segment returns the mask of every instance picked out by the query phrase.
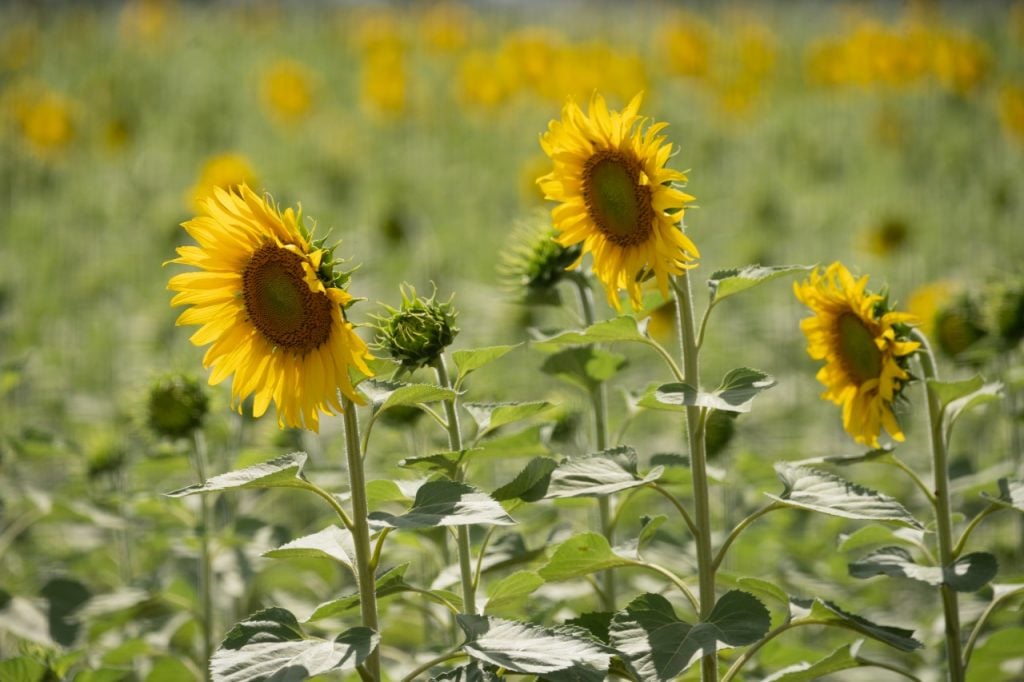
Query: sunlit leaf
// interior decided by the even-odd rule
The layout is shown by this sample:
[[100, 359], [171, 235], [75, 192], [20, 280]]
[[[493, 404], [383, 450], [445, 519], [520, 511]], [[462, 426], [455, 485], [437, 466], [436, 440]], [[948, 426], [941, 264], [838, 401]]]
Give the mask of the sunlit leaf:
[[678, 618], [670, 602], [661, 595], [648, 593], [637, 597], [612, 618], [609, 633], [609, 641], [634, 675], [645, 682], [666, 682], [673, 679], [687, 668], [705, 652], [714, 653], [717, 639], [713, 627], [703, 624], [695, 626]]
[[554, 460], [546, 457], [538, 457], [531, 460], [524, 469], [519, 472], [513, 480], [492, 492], [492, 496], [495, 500], [502, 501], [514, 499], [520, 499], [527, 502], [533, 502], [544, 498], [547, 493], [552, 473], [559, 464]]
[[599, 322], [581, 331], [568, 331], [544, 338], [536, 339], [532, 345], [540, 350], [549, 351], [556, 350], [564, 346], [621, 342], [640, 342], [645, 343], [649, 341], [642, 328], [634, 317], [625, 315], [608, 320]]
[[305, 558], [309, 557], [333, 559], [352, 569], [353, 564], [351, 558], [354, 554], [353, 540], [350, 532], [336, 525], [331, 525], [326, 528], [313, 534], [295, 539], [278, 548], [264, 552], [263, 556], [270, 558]]
[[905, 527], [894, 528], [878, 524], [871, 524], [857, 529], [847, 535], [841, 535], [838, 550], [843, 551], [850, 551], [874, 545], [886, 545], [896, 542], [915, 546], [923, 543], [923, 531]]
[[375, 525], [403, 529], [421, 529], [442, 526], [453, 526], [483, 524], [488, 525], [507, 525], [516, 523], [493, 498], [466, 484], [443, 480], [425, 482], [417, 492], [412, 506], [405, 514], [396, 515], [381, 511], [370, 513], [369, 518]]
[[628, 363], [625, 357], [593, 346], [570, 347], [557, 352], [547, 358], [541, 367], [541, 371], [587, 390], [591, 390], [612, 377]]
[[448, 671], [437, 676], [430, 678], [430, 682], [500, 682], [501, 678], [493, 672], [480, 664], [478, 661], [471, 661], [465, 665], [459, 667]]
[[366, 627], [351, 628], [333, 640], [310, 638], [304, 634], [294, 616], [283, 608], [269, 608], [254, 614], [231, 629], [210, 661], [210, 672], [215, 682], [250, 682], [300, 680], [332, 671], [354, 670], [378, 644], [379, 636]]
[[441, 472], [453, 478], [460, 464], [470, 450], [464, 450], [459, 452], [440, 452], [427, 455], [407, 457], [399, 461], [398, 465], [404, 468], [417, 468]]
[[998, 569], [995, 557], [987, 553], [972, 553], [961, 557], [944, 570], [934, 566], [924, 566], [917, 564], [909, 553], [901, 547], [882, 547], [848, 566], [851, 577], [868, 578], [878, 575], [906, 578], [936, 586], [940, 585], [944, 581], [957, 591], [964, 592], [974, 592], [980, 589], [994, 578]]
[[532, 401], [530, 402], [477, 403], [464, 403], [464, 407], [470, 414], [476, 424], [481, 434], [488, 432], [501, 426], [538, 415], [551, 407], [551, 403], [544, 401]]
[[552, 428], [550, 424], [537, 424], [512, 433], [500, 433], [496, 435], [490, 435], [472, 450], [474, 459], [498, 459], [502, 460], [519, 457], [532, 457], [549, 454], [550, 450], [545, 443]]
[[971, 657], [967, 675], [967, 682], [992, 682], [1006, 680], [1007, 671], [1014, 670], [1019, 671], [1024, 655], [1021, 648], [1021, 643], [1024, 639], [1024, 627], [1017, 625], [1008, 625], [987, 636], [975, 649]]
[[0, 660], [0, 678], [6, 682], [45, 682], [49, 671], [45, 665], [25, 656]]
[[982, 495], [997, 504], [1024, 512], [1024, 482], [1013, 479], [1002, 478], [998, 480], [999, 494], [994, 497], [983, 492]]
[[457, 350], [451, 354], [459, 374], [459, 378], [463, 378], [472, 372], [483, 367], [500, 358], [516, 348], [519, 344], [513, 345], [502, 345], [472, 349]]
[[715, 304], [724, 299], [763, 283], [788, 275], [809, 272], [814, 266], [768, 266], [752, 265], [744, 267], [717, 271], [712, 273], [708, 281], [711, 297], [711, 304]]
[[545, 581], [552, 582], [563, 581], [587, 575], [599, 571], [622, 566], [632, 565], [633, 562], [615, 554], [604, 536], [590, 532], [573, 536], [559, 545], [547, 563], [537, 571]]
[[663, 472], [663, 467], [655, 467], [645, 476], [640, 476], [637, 472], [635, 450], [627, 446], [621, 446], [586, 456], [567, 458], [552, 471], [546, 497], [550, 499], [589, 496], [603, 496], [629, 489], [646, 485], [657, 480]]
[[310, 485], [301, 474], [307, 457], [305, 452], [296, 452], [275, 458], [270, 461], [212, 477], [202, 484], [197, 484], [166, 493], [167, 497], [182, 497], [198, 493], [205, 493], [236, 489], [263, 488], [296, 488], [311, 489]]
[[[534, 548], [527, 547], [524, 537], [520, 533], [510, 532], [500, 535], [489, 543], [483, 557], [479, 559], [480, 570], [484, 574], [493, 571], [505, 571], [513, 567], [531, 562], [544, 553], [544, 544]], [[440, 571], [431, 584], [431, 589], [437, 589], [455, 585], [461, 578], [461, 570], [457, 562]]]
[[870, 664], [861, 660], [857, 654], [864, 640], [858, 640], [834, 651], [824, 658], [813, 663], [805, 662], [792, 665], [765, 678], [763, 682], [814, 682], [823, 676], [836, 672]]
[[911, 651], [924, 647], [921, 643], [912, 637], [913, 631], [891, 626], [879, 625], [867, 619], [844, 610], [832, 603], [817, 598], [808, 600], [791, 598], [792, 621], [807, 619], [817, 622], [825, 622], [854, 631], [903, 651]]
[[456, 619], [468, 637], [462, 649], [472, 657], [516, 673], [541, 675], [552, 682], [603, 682], [612, 653], [606, 646], [594, 640], [585, 630], [569, 626], [542, 627], [537, 625], [485, 616], [459, 614]]
[[501, 615], [507, 610], [518, 612], [524, 600], [546, 582], [537, 572], [523, 570], [511, 574], [490, 586], [488, 590], [488, 598], [484, 608], [484, 613], [488, 615]]
[[[414, 589], [404, 580], [404, 576], [410, 564], [406, 563], [393, 567], [375, 578], [375, 592], [378, 597], [383, 597]], [[360, 602], [360, 596], [358, 592], [344, 597], [320, 604], [305, 621], [310, 622], [339, 615], [358, 606]]]
[[454, 400], [457, 394], [453, 390], [430, 384], [411, 384], [393, 381], [385, 381], [373, 379], [363, 382], [359, 388], [380, 412], [395, 407], [406, 407], [444, 400]]
[[760, 371], [748, 368], [738, 368], [730, 371], [723, 379], [720, 386], [713, 392], [699, 391], [686, 383], [674, 383], [666, 384], [650, 389], [641, 399], [638, 405], [649, 408], [676, 411], [683, 411], [687, 407], [699, 407], [716, 409], [729, 412], [742, 413], [750, 411], [753, 399], [761, 392], [775, 385], [775, 378]]
[[831, 473], [803, 466], [794, 466], [784, 463], [776, 463], [775, 469], [785, 488], [781, 496], [767, 494], [773, 499], [788, 506], [811, 510], [830, 515], [859, 520], [882, 520], [902, 523], [918, 528], [924, 528], [898, 501], [889, 496], [848, 481]]

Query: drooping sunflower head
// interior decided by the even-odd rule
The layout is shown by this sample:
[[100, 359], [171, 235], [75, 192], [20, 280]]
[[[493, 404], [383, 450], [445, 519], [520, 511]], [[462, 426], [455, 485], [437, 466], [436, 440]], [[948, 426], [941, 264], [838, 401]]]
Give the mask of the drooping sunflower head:
[[842, 407], [844, 429], [856, 442], [878, 448], [878, 435], [883, 427], [894, 440], [902, 441], [904, 436], [891, 407], [910, 377], [906, 367], [909, 356], [921, 344], [907, 339], [913, 315], [888, 310], [884, 295], [866, 292], [867, 276], [855, 279], [844, 265], [836, 261], [822, 272], [816, 269], [807, 280], [793, 284], [795, 296], [815, 314], [800, 323], [808, 342], [807, 351], [812, 358], [826, 361], [816, 377], [827, 389], [821, 396]]
[[191, 306], [178, 317], [177, 325], [202, 325], [190, 339], [197, 347], [210, 344], [202, 363], [213, 368], [209, 381], [216, 385], [232, 375], [232, 403], [240, 409], [242, 400], [254, 395], [253, 414], [259, 418], [274, 402], [280, 426], [319, 430], [319, 413], [336, 414], [342, 410], [339, 391], [355, 403], [359, 401], [348, 374], [351, 367], [368, 376], [372, 374], [366, 363], [371, 356], [343, 312], [354, 299], [343, 287], [348, 273], [334, 273], [333, 250], [316, 241], [300, 223], [301, 215], [290, 208], [282, 211], [244, 185], [231, 192], [217, 188], [205, 202], [205, 214], [182, 224], [199, 245], [178, 247], [179, 257], [170, 262], [193, 266], [200, 270], [172, 276], [167, 287], [177, 293], [170, 304]]
[[668, 278], [692, 266], [700, 252], [680, 228], [686, 204], [694, 199], [679, 188], [687, 176], [664, 166], [673, 150], [660, 133], [667, 123], [651, 123], [637, 114], [642, 98], [638, 94], [623, 111], [610, 111], [602, 97], [594, 93], [587, 114], [571, 99], [563, 108], [561, 120], [553, 120], [539, 142], [553, 162], [553, 170], [537, 180], [546, 198], [559, 203], [551, 212], [559, 243], [565, 246], [582, 245], [582, 255], [592, 253], [594, 274], [604, 284], [610, 304], [620, 310], [618, 291], [627, 290], [634, 308], [641, 308], [641, 282], [648, 276], [654, 276], [664, 296], [668, 296]]

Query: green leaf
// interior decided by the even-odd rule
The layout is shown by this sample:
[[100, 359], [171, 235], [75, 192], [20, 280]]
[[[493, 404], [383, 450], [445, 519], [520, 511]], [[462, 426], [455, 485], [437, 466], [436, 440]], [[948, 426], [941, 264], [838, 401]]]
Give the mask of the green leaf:
[[484, 667], [477, 661], [470, 661], [469, 663], [431, 678], [429, 682], [501, 682], [501, 678], [490, 670]]
[[672, 680], [705, 653], [714, 653], [716, 644], [714, 628], [703, 624], [694, 626], [678, 618], [671, 604], [661, 595], [648, 593], [634, 599], [612, 619], [609, 634], [611, 646], [617, 650], [621, 659], [637, 678], [646, 682]]
[[712, 305], [726, 298], [751, 288], [762, 283], [792, 274], [807, 272], [813, 269], [813, 266], [768, 266], [752, 265], [746, 267], [722, 270], [712, 273], [708, 281]]
[[612, 618], [615, 614], [610, 612], [587, 612], [573, 618], [566, 620], [564, 624], [581, 628], [585, 630], [595, 638], [604, 643], [609, 643], [609, 630]]
[[484, 613], [488, 615], [500, 615], [511, 606], [514, 613], [520, 611], [525, 599], [546, 582], [537, 572], [524, 570], [510, 574], [488, 588], [488, 598], [484, 608]]
[[998, 505], [1024, 512], [1024, 482], [1018, 480], [1003, 478], [998, 479], [999, 496], [993, 497], [983, 492], [982, 495]]
[[460, 463], [470, 450], [463, 450], [459, 452], [442, 452], [421, 456], [416, 456], [404, 458], [398, 462], [399, 466], [405, 468], [421, 468], [433, 471], [439, 471], [450, 477], [454, 477]]
[[528, 502], [534, 502], [544, 498], [547, 493], [552, 473], [559, 464], [554, 460], [546, 457], [538, 457], [531, 460], [524, 469], [519, 472], [513, 480], [493, 491], [492, 496], [495, 500], [502, 501], [514, 499], [519, 499]]
[[617, 555], [613, 551], [605, 537], [596, 533], [588, 532], [573, 536], [559, 545], [547, 563], [538, 570], [538, 574], [547, 582], [563, 581], [587, 575], [599, 571], [617, 567], [633, 565], [633, 561]]
[[850, 519], [899, 522], [916, 528], [924, 528], [898, 501], [889, 496], [853, 483], [831, 473], [803, 466], [795, 466], [784, 463], [776, 463], [775, 469], [785, 488], [781, 496], [766, 494], [771, 498], [787, 506], [815, 511], [826, 514]]
[[993, 555], [981, 552], [964, 555], [944, 570], [938, 567], [917, 565], [908, 551], [900, 547], [891, 546], [881, 548], [867, 555], [859, 561], [849, 564], [849, 572], [852, 577], [861, 578], [869, 578], [878, 575], [906, 578], [936, 586], [946, 582], [955, 590], [961, 592], [974, 592], [979, 590], [994, 578], [998, 570], [997, 562]]
[[824, 658], [814, 663], [805, 662], [792, 665], [765, 678], [764, 682], [814, 682], [824, 675], [870, 664], [862, 661], [857, 654], [864, 640], [858, 640], [834, 651]]
[[848, 535], [841, 535], [838, 550], [843, 551], [850, 551], [874, 545], [883, 545], [897, 542], [914, 546], [921, 544], [923, 540], [923, 531], [903, 527], [893, 528], [878, 524], [871, 524], [857, 529]]
[[811, 620], [817, 622], [823, 622], [854, 631], [903, 651], [911, 651], [924, 647], [920, 642], [912, 638], [913, 631], [891, 626], [878, 625], [860, 616], [845, 611], [834, 604], [817, 598], [806, 600], [791, 598], [792, 621]]
[[737, 584], [741, 587], [750, 592], [772, 598], [780, 604], [788, 608], [790, 600], [789, 595], [779, 586], [763, 579], [751, 577], [742, 577], [737, 580]]
[[6, 682], [44, 682], [49, 671], [46, 666], [26, 656], [22, 656], [15, 658], [0, 660], [0, 678]]
[[336, 525], [331, 525], [326, 528], [313, 534], [295, 539], [278, 548], [264, 552], [262, 556], [270, 558], [325, 558], [337, 561], [351, 569], [353, 565], [351, 557], [354, 553], [353, 539], [350, 532]]
[[396, 407], [407, 407], [432, 402], [455, 399], [457, 395], [453, 390], [430, 384], [411, 384], [393, 381], [385, 381], [372, 379], [362, 383], [360, 389], [373, 404], [381, 411]]
[[40, 591], [40, 595], [48, 602], [47, 610], [50, 636], [58, 643], [65, 647], [71, 647], [76, 639], [80, 626], [76, 613], [84, 603], [88, 601], [91, 595], [88, 589], [80, 582], [71, 578], [58, 577], [50, 579]]
[[665, 384], [648, 390], [638, 404], [644, 407], [673, 411], [684, 411], [686, 407], [699, 407], [716, 409], [729, 412], [744, 413], [750, 411], [753, 399], [761, 392], [775, 385], [775, 379], [763, 372], [748, 368], [738, 368], [730, 371], [723, 379], [718, 389], [710, 393], [696, 390], [692, 386], [682, 383]]
[[996, 382], [986, 384], [980, 376], [976, 375], [970, 379], [956, 382], [942, 382], [932, 379], [927, 380], [928, 386], [938, 395], [943, 411], [943, 419], [947, 438], [954, 423], [959, 416], [970, 408], [990, 402], [999, 400], [1003, 387], [1002, 383]]
[[716, 640], [731, 646], [744, 646], [756, 642], [769, 631], [771, 624], [770, 613], [761, 601], [749, 593], [739, 590], [729, 590], [716, 601], [712, 612], [704, 622], [715, 627]]
[[295, 617], [285, 609], [269, 608], [254, 614], [231, 629], [210, 661], [210, 672], [215, 682], [259, 682], [272, 679], [276, 682], [299, 680], [337, 670], [354, 670], [379, 643], [379, 636], [367, 627], [351, 628], [332, 641], [307, 637], [302, 631]]
[[623, 315], [612, 319], [599, 322], [581, 331], [568, 331], [545, 338], [536, 339], [533, 343], [534, 347], [546, 351], [553, 351], [565, 346], [621, 342], [635, 342], [648, 343], [649, 340], [635, 318], [628, 315]]
[[1024, 627], [1018, 626], [1006, 626], [984, 639], [973, 652], [967, 674], [967, 682], [991, 682], [995, 680], [1006, 680], [1007, 671], [1020, 670], [1021, 652], [1021, 643], [1024, 639]]
[[[410, 564], [406, 563], [394, 567], [384, 572], [375, 578], [375, 592], [378, 598], [412, 590], [412, 586], [404, 580], [404, 576]], [[346, 611], [356, 607], [360, 604], [360, 596], [358, 592], [344, 597], [320, 604], [304, 622], [310, 622], [340, 615]]]
[[445, 480], [437, 480], [424, 483], [417, 492], [412, 506], [405, 514], [397, 516], [383, 511], [372, 512], [368, 517], [377, 526], [405, 529], [421, 529], [441, 526], [482, 525], [508, 525], [516, 523], [494, 499], [466, 484]]
[[592, 390], [612, 377], [628, 363], [624, 356], [592, 346], [566, 348], [549, 356], [541, 366], [541, 372], [556, 377], [587, 390]]
[[292, 488], [311, 489], [311, 485], [303, 478], [302, 471], [307, 455], [303, 452], [296, 452], [275, 458], [270, 461], [212, 477], [202, 484], [197, 484], [166, 493], [167, 497], [182, 497], [199, 493], [207, 493], [235, 489], [266, 488]]
[[489, 437], [472, 450], [475, 459], [498, 459], [502, 460], [519, 457], [532, 457], [551, 453], [545, 443], [552, 428], [550, 424], [537, 424], [512, 433], [503, 433]]
[[458, 350], [452, 353], [452, 358], [457, 368], [460, 379], [474, 371], [502, 357], [519, 346], [519, 344], [512, 345], [502, 345], [473, 349]]
[[464, 403], [464, 407], [470, 414], [478, 428], [478, 437], [501, 426], [534, 416], [543, 412], [552, 406], [548, 401], [532, 401], [530, 402], [481, 403]]
[[546, 498], [551, 499], [590, 496], [604, 496], [624, 490], [646, 485], [655, 481], [660, 477], [664, 469], [660, 466], [654, 468], [646, 476], [640, 477], [637, 472], [635, 449], [627, 446], [621, 446], [599, 452], [589, 456], [567, 458], [552, 472]]
[[473, 658], [516, 673], [540, 675], [552, 682], [568, 682], [573, 679], [582, 682], [603, 682], [612, 653], [607, 647], [593, 639], [585, 630], [569, 626], [542, 627], [537, 625], [485, 616], [461, 614], [456, 619], [468, 637], [462, 649]]
[[[480, 562], [481, 572], [485, 574], [491, 571], [504, 571], [512, 567], [531, 562], [544, 552], [543, 546], [532, 549], [528, 548], [522, 535], [518, 533], [510, 532], [501, 535], [488, 544], [486, 552]], [[461, 580], [461, 569], [457, 563], [447, 567], [440, 572], [431, 583], [431, 589], [437, 589], [454, 585]]]

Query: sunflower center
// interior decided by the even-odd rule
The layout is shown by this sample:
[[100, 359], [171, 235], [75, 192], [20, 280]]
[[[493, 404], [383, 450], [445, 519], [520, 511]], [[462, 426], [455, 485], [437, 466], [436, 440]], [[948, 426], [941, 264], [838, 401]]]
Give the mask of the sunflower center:
[[250, 320], [255, 328], [274, 346], [301, 354], [316, 349], [330, 338], [332, 323], [332, 305], [326, 294], [311, 291], [305, 281], [301, 256], [272, 244], [267, 244], [256, 250], [243, 271], [243, 298]]
[[583, 196], [589, 215], [604, 235], [620, 246], [636, 245], [645, 241], [652, 230], [653, 216], [650, 187], [639, 183], [641, 169], [637, 160], [617, 150], [601, 150], [592, 155], [583, 166]]
[[852, 313], [844, 313], [839, 317], [837, 322], [839, 346], [841, 351], [842, 363], [848, 374], [860, 384], [871, 379], [877, 379], [881, 374], [883, 362], [882, 354], [876, 346], [874, 336], [860, 317]]

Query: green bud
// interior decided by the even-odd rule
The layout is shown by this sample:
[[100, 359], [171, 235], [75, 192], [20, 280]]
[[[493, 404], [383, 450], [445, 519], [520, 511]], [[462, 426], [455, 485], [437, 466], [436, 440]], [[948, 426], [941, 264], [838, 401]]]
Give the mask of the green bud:
[[208, 398], [198, 380], [193, 377], [177, 374], [161, 377], [154, 381], [149, 392], [147, 407], [148, 425], [156, 434], [170, 438], [178, 438], [188, 436], [200, 427], [208, 409]]
[[556, 232], [546, 219], [522, 223], [513, 231], [510, 242], [502, 252], [498, 268], [505, 290], [527, 302], [558, 302], [555, 286], [568, 275], [567, 268], [579, 258], [582, 246], [578, 244], [571, 247], [564, 247], [554, 240]]
[[935, 322], [935, 336], [938, 348], [946, 355], [956, 360], [964, 360], [968, 351], [986, 336], [986, 331], [982, 325], [980, 312], [974, 302], [966, 295], [960, 295], [953, 299], [936, 313]]
[[451, 301], [439, 302], [435, 300], [436, 292], [429, 298], [419, 297], [412, 286], [403, 286], [401, 290], [402, 304], [400, 310], [385, 305], [390, 317], [377, 316], [377, 345], [405, 368], [414, 369], [432, 363], [452, 343], [459, 330], [455, 325], [456, 312], [451, 305]]
[[984, 312], [985, 325], [989, 332], [998, 338], [1001, 347], [1011, 349], [1018, 345], [1024, 337], [1024, 282], [1019, 279], [997, 281], [988, 286], [985, 291]]

